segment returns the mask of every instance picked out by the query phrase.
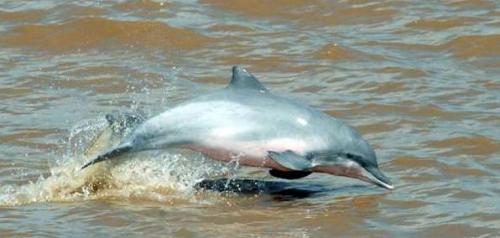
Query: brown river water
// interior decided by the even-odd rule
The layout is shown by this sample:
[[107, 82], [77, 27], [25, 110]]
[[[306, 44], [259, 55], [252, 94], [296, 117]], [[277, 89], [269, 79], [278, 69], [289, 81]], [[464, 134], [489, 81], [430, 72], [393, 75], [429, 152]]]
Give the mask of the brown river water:
[[[0, 5], [0, 237], [138, 237], [500, 237], [500, 2], [492, 0], [394, 1], [336, 0], [232, 0], [111, 1], [1, 0]], [[390, 192], [352, 179], [315, 174], [303, 179], [291, 181], [272, 178], [265, 170], [242, 168], [236, 163], [220, 164], [193, 152], [178, 150], [136, 154], [118, 162], [80, 171], [80, 167], [94, 154], [107, 149], [114, 142], [100, 137], [106, 129], [105, 114], [139, 110], [150, 117], [181, 101], [225, 85], [229, 80], [231, 65], [245, 66], [273, 91], [300, 99], [331, 115], [342, 119], [358, 129], [377, 151], [380, 166], [397, 187]]]

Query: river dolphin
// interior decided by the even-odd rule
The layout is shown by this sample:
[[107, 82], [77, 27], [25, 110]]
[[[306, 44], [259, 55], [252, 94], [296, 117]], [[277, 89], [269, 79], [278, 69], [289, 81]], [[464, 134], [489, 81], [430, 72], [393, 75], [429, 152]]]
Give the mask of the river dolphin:
[[271, 175], [279, 178], [292, 179], [302, 178], [314, 172], [324, 173], [355, 178], [388, 189], [394, 188], [391, 182], [379, 169], [375, 152], [357, 131], [342, 121], [298, 101], [272, 93], [258, 81], [258, 79], [242, 67], [234, 66], [232, 70], [232, 77], [228, 86], [212, 93], [200, 96], [183, 103], [145, 121], [139, 125], [115, 148], [97, 157], [83, 166], [82, 169], [99, 162], [115, 158], [125, 153], [149, 150], [157, 150], [175, 147], [185, 148], [200, 152], [214, 159], [227, 162], [237, 160], [240, 165], [269, 168]]
[[85, 158], [92, 158], [104, 151], [108, 148], [116, 146], [120, 144], [124, 137], [130, 133], [136, 127], [144, 121], [143, 113], [136, 111], [134, 112], [123, 112], [111, 114], [107, 114], [105, 117], [107, 123], [96, 135], [89, 143], [85, 150], [83, 154]]

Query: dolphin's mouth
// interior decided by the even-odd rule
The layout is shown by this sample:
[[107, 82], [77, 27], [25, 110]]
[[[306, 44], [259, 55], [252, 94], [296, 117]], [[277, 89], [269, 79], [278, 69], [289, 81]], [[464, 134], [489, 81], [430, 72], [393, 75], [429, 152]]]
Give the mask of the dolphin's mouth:
[[363, 172], [363, 180], [378, 186], [384, 188], [391, 190], [395, 188], [391, 181], [377, 168], [375, 167], [367, 167], [369, 168], [364, 168], [366, 172]]
[[356, 163], [350, 163], [350, 165], [338, 166], [318, 166], [314, 167], [313, 172], [321, 172], [330, 174], [338, 176], [342, 176], [354, 178], [361, 180], [365, 182], [373, 184], [383, 188], [391, 190], [394, 189], [394, 186], [390, 180], [376, 167], [368, 167], [366, 168], [362, 167]]

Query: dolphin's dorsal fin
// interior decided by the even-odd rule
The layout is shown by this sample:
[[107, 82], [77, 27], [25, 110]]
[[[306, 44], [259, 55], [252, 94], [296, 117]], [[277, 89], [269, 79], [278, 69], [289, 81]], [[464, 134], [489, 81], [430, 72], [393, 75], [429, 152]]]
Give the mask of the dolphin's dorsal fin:
[[233, 66], [232, 71], [232, 78], [228, 86], [228, 88], [242, 89], [251, 89], [258, 90], [264, 92], [268, 91], [267, 90], [258, 80], [258, 79], [241, 66]]

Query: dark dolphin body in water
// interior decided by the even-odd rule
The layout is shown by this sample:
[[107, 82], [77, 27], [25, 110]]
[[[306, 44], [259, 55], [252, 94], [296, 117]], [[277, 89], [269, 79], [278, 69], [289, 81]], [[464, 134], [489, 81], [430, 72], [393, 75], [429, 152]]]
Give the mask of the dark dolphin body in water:
[[241, 165], [270, 168], [270, 174], [276, 177], [290, 179], [302, 178], [314, 172], [324, 173], [355, 178], [389, 189], [393, 189], [393, 185], [385, 175], [379, 170], [376, 155], [371, 146], [352, 128], [343, 122], [309, 106], [288, 98], [273, 94], [267, 89], [251, 74], [241, 67], [234, 66], [231, 82], [226, 88], [185, 102], [143, 122], [115, 148], [99, 156], [82, 167], [82, 169], [98, 162], [116, 158], [125, 153], [179, 147], [198, 151], [214, 159], [224, 161], [238, 160]]

